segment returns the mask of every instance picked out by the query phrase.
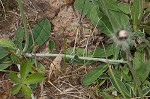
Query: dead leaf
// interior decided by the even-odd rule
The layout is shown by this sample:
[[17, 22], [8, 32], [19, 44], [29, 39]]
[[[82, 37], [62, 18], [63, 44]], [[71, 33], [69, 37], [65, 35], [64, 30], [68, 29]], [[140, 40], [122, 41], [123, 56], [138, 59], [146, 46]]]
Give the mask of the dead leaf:
[[1, 93], [0, 91], [0, 99], [7, 99], [8, 97], [9, 96], [5, 93]]
[[61, 65], [60, 64], [62, 60], [62, 58], [59, 54], [53, 61], [50, 66], [49, 73], [49, 77], [48, 78], [50, 79], [52, 75], [55, 75], [55, 77], [58, 77], [60, 73], [61, 69]]

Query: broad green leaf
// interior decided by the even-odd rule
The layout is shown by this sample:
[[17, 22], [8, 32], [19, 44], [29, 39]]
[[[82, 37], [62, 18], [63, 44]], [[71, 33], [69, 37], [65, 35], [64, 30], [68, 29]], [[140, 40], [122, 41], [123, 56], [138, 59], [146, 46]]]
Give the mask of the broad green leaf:
[[24, 82], [26, 84], [33, 84], [43, 81], [45, 78], [42, 74], [38, 73], [34, 73], [32, 74], [25, 79]]
[[[115, 28], [114, 32], [118, 31], [124, 28], [124, 26], [122, 24], [121, 16], [122, 17], [126, 16], [124, 17], [128, 16], [124, 14], [125, 13], [114, 11], [110, 11], [110, 15], [108, 16], [112, 17], [109, 19], [112, 19], [108, 21], [112, 22], [111, 21], [113, 22], [111, 23], [114, 28]], [[127, 22], [128, 22], [128, 21], [127, 20]]]
[[133, 67], [135, 70], [139, 69], [142, 65], [144, 58], [142, 54], [143, 53], [137, 52], [136, 51], [133, 61]]
[[[117, 77], [115, 77], [116, 80], [119, 86], [122, 91], [126, 96], [131, 97], [130, 94], [129, 90], [128, 90], [123, 81], [122, 81]], [[118, 92], [120, 92], [120, 91], [117, 86], [110, 72], [109, 73], [109, 74], [111, 82]], [[113, 73], [115, 73], [114, 70]]]
[[0, 64], [0, 71], [5, 69], [9, 67], [11, 64]]
[[[48, 19], [43, 19], [41, 20], [34, 26], [32, 31], [33, 37], [35, 44], [39, 45], [40, 47], [43, 43], [44, 44], [45, 41], [49, 38], [51, 31], [51, 25]], [[33, 42], [32, 37], [31, 35], [30, 38], [30, 42], [29, 46], [30, 46], [29, 50], [31, 50], [34, 46], [32, 40]]]
[[18, 78], [17, 74], [13, 72], [9, 74], [9, 78], [14, 82], [17, 83], [21, 83], [21, 82], [20, 78]]
[[23, 26], [21, 26], [17, 28], [14, 42], [19, 49], [20, 49], [24, 48], [22, 47], [22, 43], [24, 35], [24, 31], [22, 27]]
[[19, 84], [14, 86], [13, 86], [11, 90], [12, 92], [12, 94], [16, 94], [20, 91], [21, 87], [21, 84]]
[[101, 1], [101, 5], [103, 8], [102, 7], [103, 11], [108, 18], [110, 23], [111, 23], [111, 24], [113, 28], [113, 32], [116, 32], [120, 30], [121, 28], [122, 30], [122, 26], [120, 21], [122, 13], [123, 14], [125, 14], [118, 11], [112, 10], [109, 9], [112, 8], [108, 5], [111, 5], [111, 1], [109, 0], [99, 0]]
[[142, 17], [143, 9], [143, 0], [133, 0], [133, 4], [131, 8], [131, 14], [133, 22], [133, 25], [137, 26], [140, 22]]
[[28, 75], [31, 70], [32, 66], [32, 62], [31, 64], [30, 60], [24, 60], [21, 64], [20, 72], [21, 80], [25, 80], [25, 79]]
[[98, 27], [102, 33], [103, 33], [109, 37], [112, 37], [113, 33], [113, 31], [112, 26], [107, 16], [104, 15], [101, 19], [99, 23], [98, 22]]
[[[109, 10], [115, 11], [119, 11], [118, 4], [117, 6], [118, 2], [117, 0], [105, 0], [106, 6]], [[104, 11], [106, 11], [103, 4], [101, 0], [97, 0], [99, 1], [99, 5], [100, 9], [104, 12], [102, 13], [105, 13], [106, 16], [106, 12]]]
[[25, 97], [31, 97], [32, 92], [31, 88], [23, 84], [22, 84], [21, 88], [22, 86], [22, 93], [23, 93]]
[[130, 29], [130, 27], [129, 20], [130, 20], [128, 16], [124, 14], [121, 16], [121, 23], [123, 27], [123, 29]]
[[16, 46], [15, 45], [10, 39], [6, 38], [0, 38], [0, 47], [2, 47], [10, 49], [16, 49]]
[[1, 59], [8, 55], [10, 53], [1, 47], [0, 48], [0, 59]]
[[48, 19], [44, 19], [42, 20], [37, 24], [35, 25], [32, 31], [34, 39], [36, 43], [36, 44], [41, 45], [47, 40], [50, 34], [51, 26], [51, 25]]
[[103, 46], [99, 47], [97, 47], [93, 56], [96, 57], [104, 57], [108, 56], [106, 57], [113, 55], [113, 46], [114, 48], [113, 44], [109, 45], [108, 45], [105, 47], [106, 55], [105, 54]]
[[50, 40], [49, 43], [49, 51], [52, 52], [55, 48], [55, 42], [52, 40]]
[[136, 69], [136, 74], [139, 78], [141, 82], [142, 80], [142, 82], [146, 80], [147, 77], [148, 79], [150, 72], [150, 60], [149, 62], [143, 63], [142, 64], [140, 67], [141, 68]]
[[89, 17], [93, 24], [96, 25], [97, 25], [100, 20], [102, 17], [102, 15], [100, 15], [101, 13], [99, 10], [99, 9], [98, 5], [96, 5], [91, 9], [90, 13], [90, 17]]
[[130, 5], [127, 3], [119, 3], [118, 6], [119, 9], [126, 14], [130, 14], [131, 10], [130, 12]]
[[97, 67], [93, 69], [85, 75], [82, 79], [82, 84], [85, 85], [89, 85], [93, 83], [94, 81], [98, 79], [101, 74], [102, 76], [102, 74], [106, 69], [107, 71], [108, 66], [107, 68], [107, 65], [103, 64], [101, 65], [100, 65]]
[[75, 1], [74, 5], [76, 9], [80, 11], [81, 14], [89, 16], [90, 14], [90, 12], [94, 5], [91, 0], [75, 0]]
[[146, 79], [149, 75], [150, 71], [150, 61], [146, 62], [144, 62], [144, 58], [142, 52], [138, 52], [138, 50], [135, 54], [135, 56], [133, 60], [133, 67], [136, 72], [137, 78], [138, 76], [141, 82], [142, 80], [142, 82], [146, 80]]

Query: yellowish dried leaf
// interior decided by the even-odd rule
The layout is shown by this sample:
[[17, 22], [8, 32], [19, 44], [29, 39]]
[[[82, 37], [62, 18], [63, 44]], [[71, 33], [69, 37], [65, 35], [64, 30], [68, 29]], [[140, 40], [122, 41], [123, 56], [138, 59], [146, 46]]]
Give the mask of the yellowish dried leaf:
[[55, 77], [58, 77], [60, 73], [61, 69], [61, 65], [60, 64], [62, 60], [62, 58], [59, 54], [53, 61], [50, 66], [49, 73], [49, 78], [51, 78], [51, 77], [54, 73]]

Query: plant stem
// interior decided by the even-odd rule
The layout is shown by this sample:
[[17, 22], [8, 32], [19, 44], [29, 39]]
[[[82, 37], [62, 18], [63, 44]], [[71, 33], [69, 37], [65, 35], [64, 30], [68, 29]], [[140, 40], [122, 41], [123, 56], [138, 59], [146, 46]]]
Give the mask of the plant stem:
[[18, 4], [22, 18], [25, 32], [25, 38], [26, 42], [25, 40], [25, 46], [23, 50], [23, 52], [26, 52], [28, 48], [29, 42], [29, 34], [27, 24], [26, 18], [24, 12], [22, 2], [21, 0], [18, 0]]
[[138, 93], [141, 98], [141, 99], [145, 99], [143, 97], [142, 91], [140, 87], [140, 81], [136, 74], [136, 72], [134, 70], [130, 60], [131, 56], [130, 58], [130, 53], [127, 49], [126, 51], [127, 62], [129, 63], [127, 63], [129, 67], [130, 72], [131, 71], [134, 81], [136, 85], [136, 87], [138, 91]]
[[[64, 58], [66, 58], [64, 57], [72, 59], [76, 56], [71, 55], [61, 54], [56, 54], [42, 53], [35, 53], [37, 54], [31, 53], [26, 53], [26, 56], [29, 57], [37, 56], [40, 57], [57, 57], [59, 55]], [[127, 61], [119, 60], [110, 60], [109, 58], [107, 62], [107, 59], [102, 58], [98, 58], [84, 57], [78, 57], [79, 59], [84, 60], [95, 61], [99, 61], [107, 63], [108, 62], [112, 64], [125, 63], [127, 63]]]

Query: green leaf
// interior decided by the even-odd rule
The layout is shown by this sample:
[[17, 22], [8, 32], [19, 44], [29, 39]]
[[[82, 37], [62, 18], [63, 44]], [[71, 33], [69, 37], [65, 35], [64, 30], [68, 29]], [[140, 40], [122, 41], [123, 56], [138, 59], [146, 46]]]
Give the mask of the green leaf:
[[130, 93], [130, 96], [136, 96], [137, 91], [136, 93], [135, 89], [135, 86], [134, 82], [126, 82], [125, 84]]
[[21, 82], [20, 78], [18, 78], [17, 74], [13, 72], [9, 74], [9, 78], [14, 82], [17, 83], [21, 83]]
[[24, 80], [25, 80], [25, 79], [28, 75], [31, 70], [32, 66], [32, 62], [31, 64], [30, 60], [24, 60], [21, 65], [20, 71], [21, 79]]
[[11, 61], [15, 63], [20, 63], [20, 60], [15, 56], [14, 55], [10, 55]]
[[31, 88], [23, 84], [22, 85], [22, 93], [23, 93], [25, 97], [31, 97], [32, 92]]
[[88, 85], [92, 84], [95, 80], [99, 78], [100, 74], [101, 76], [102, 74], [105, 70], [107, 70], [108, 67], [106, 67], [108, 66], [103, 64], [93, 69], [85, 75], [82, 79], [82, 84], [84, 85]]
[[143, 9], [143, 1], [141, 0], [133, 0], [133, 4], [131, 8], [131, 14], [133, 22], [133, 25], [137, 26], [140, 22], [142, 17]]
[[22, 27], [23, 26], [19, 26], [16, 31], [15, 39], [14, 42], [19, 49], [20, 49], [24, 48], [22, 47], [22, 43], [24, 35], [24, 31]]
[[150, 92], [150, 87], [147, 87], [143, 88], [142, 92], [144, 97], [145, 96]]
[[113, 96], [110, 95], [109, 92], [102, 92], [103, 98], [106, 99], [113, 99]]
[[127, 65], [123, 65], [125, 66], [121, 67], [121, 71], [122, 70], [124, 74], [128, 74], [129, 72], [128, 66]]
[[[123, 82], [124, 81], [122, 81], [117, 77], [115, 76], [115, 78], [120, 88], [123, 92], [123, 93], [129, 97], [131, 97], [129, 91], [126, 86]], [[109, 71], [110, 80], [111, 82], [118, 92], [120, 92], [112, 76], [110, 72]], [[116, 75], [114, 71], [113, 70], [114, 76], [115, 74]]]
[[135, 56], [133, 60], [133, 67], [136, 72], [137, 77], [139, 77], [139, 78], [142, 82], [145, 81], [148, 76], [150, 72], [150, 61], [146, 62], [144, 62], [144, 58], [142, 52], [137, 52], [136, 51]]
[[38, 72], [44, 74], [46, 70], [45, 66], [42, 64], [38, 62], [37, 66], [38, 70]]
[[[118, 31], [124, 28], [124, 24], [123, 26], [122, 23], [121, 17], [126, 17], [128, 15], [123, 14], [125, 13], [114, 11], [110, 11], [110, 15], [108, 16], [112, 16], [111, 17], [113, 24], [111, 22], [112, 26], [116, 29], [115, 30], [114, 32]], [[127, 22], [128, 22], [128, 21], [127, 20]]]
[[130, 5], [127, 3], [119, 3], [118, 6], [119, 9], [126, 14], [130, 14]]
[[0, 47], [2, 47], [12, 49], [16, 49], [16, 46], [15, 45], [10, 39], [6, 38], [0, 38]]
[[102, 14], [100, 17], [101, 11], [100, 13], [98, 5], [96, 5], [91, 9], [90, 13], [90, 17], [89, 17], [93, 24], [96, 25], [97, 25], [101, 18], [102, 18]]
[[8, 55], [10, 53], [1, 47], [0, 48], [0, 59], [1, 59]]
[[0, 64], [0, 71], [5, 69], [9, 67], [11, 65], [9, 64]]
[[[35, 44], [39, 45], [40, 46], [45, 43], [45, 41], [49, 38], [51, 31], [51, 25], [48, 19], [43, 19], [39, 21], [34, 27], [32, 31], [33, 36]], [[30, 46], [29, 50], [31, 50], [34, 46], [32, 40], [32, 36], [30, 36], [30, 42], [29, 46]]]
[[[118, 5], [118, 1], [116, 0], [105, 0], [106, 6], [109, 10], [114, 11], [119, 11], [118, 7], [117, 3]], [[106, 16], [106, 14], [105, 9], [103, 4], [101, 0], [97, 0], [99, 1], [99, 6], [103, 12], [103, 14], [104, 12]]]
[[133, 66], [135, 70], [139, 69], [142, 65], [142, 64], [144, 58], [142, 54], [143, 53], [137, 52], [136, 51], [135, 56], [133, 60]]
[[19, 84], [14, 86], [13, 86], [11, 90], [12, 92], [12, 94], [16, 94], [20, 91], [21, 87], [21, 84]]
[[52, 40], [50, 40], [49, 43], [49, 51], [52, 52], [54, 50], [55, 46], [55, 42]]
[[96, 57], [104, 57], [108, 56], [106, 57], [113, 55], [113, 46], [114, 48], [113, 44], [109, 44], [111, 45], [107, 45], [105, 48], [106, 54], [106, 56], [104, 50], [102, 46], [101, 47], [97, 47], [93, 56]]
[[107, 16], [103, 15], [101, 16], [103, 16], [98, 24], [98, 27], [102, 33], [103, 33], [109, 37], [112, 37], [113, 33], [112, 25], [111, 24]]
[[91, 0], [75, 0], [74, 7], [75, 5], [75, 8], [81, 12], [81, 14], [89, 16], [90, 14], [90, 12], [94, 5]]
[[150, 71], [150, 60], [149, 62], [143, 63], [142, 64], [140, 67], [141, 68], [136, 69], [136, 74], [143, 83], [146, 79], [147, 78], [149, 77]]
[[121, 22], [123, 29], [130, 29], [130, 27], [129, 20], [130, 20], [128, 16], [124, 14], [121, 16]]
[[27, 84], [33, 84], [43, 81], [45, 78], [42, 74], [38, 73], [34, 73], [32, 74], [24, 80], [24, 83]]

